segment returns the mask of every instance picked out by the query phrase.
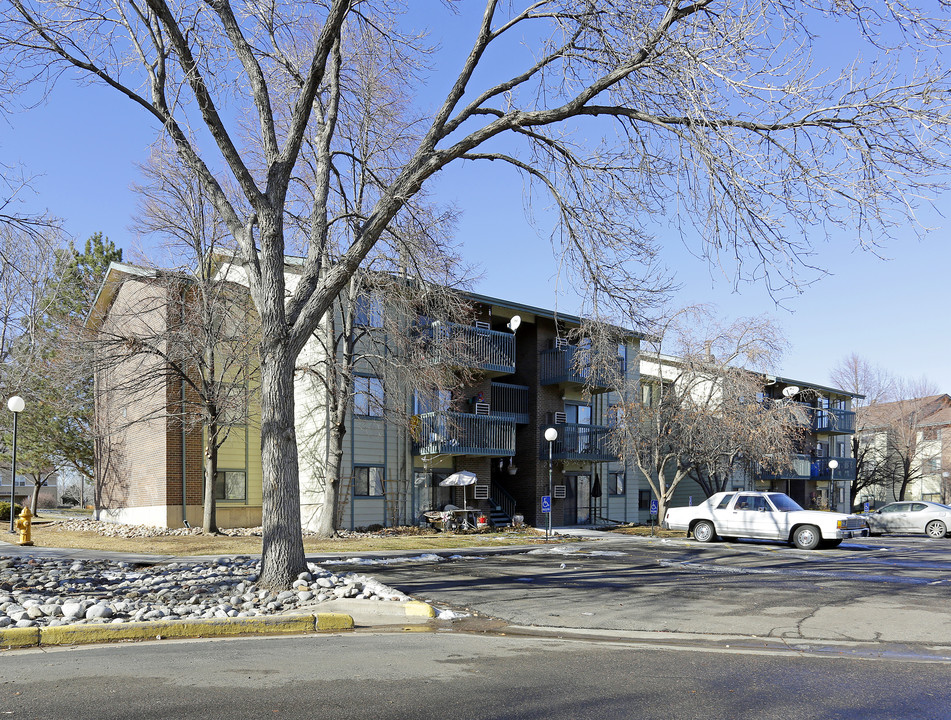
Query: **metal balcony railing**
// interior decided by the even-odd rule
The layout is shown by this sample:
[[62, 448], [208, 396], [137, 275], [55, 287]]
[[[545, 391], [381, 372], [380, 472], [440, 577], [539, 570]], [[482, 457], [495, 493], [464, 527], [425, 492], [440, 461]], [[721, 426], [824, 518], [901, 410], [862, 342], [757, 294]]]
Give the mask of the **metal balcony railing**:
[[511, 420], [519, 424], [526, 424], [530, 422], [529, 405], [529, 398], [530, 388], [526, 386], [492, 382], [490, 394], [490, 415]]
[[414, 439], [414, 454], [419, 455], [445, 454], [450, 455], [513, 456], [515, 451], [515, 424], [511, 419], [454, 412], [435, 412], [414, 416], [412, 423], [412, 428]]
[[[828, 480], [832, 479], [844, 481], [850, 481], [855, 479], [856, 465], [855, 459], [851, 458], [835, 457], [837, 458], [826, 457], [813, 460], [811, 470], [813, 479], [820, 480]], [[838, 462], [838, 466], [834, 471], [834, 477], [832, 471], [829, 467], [829, 461], [834, 459]]]
[[463, 367], [472, 367], [491, 372], [508, 373], [515, 373], [515, 334], [455, 323], [435, 322], [425, 328], [424, 332], [430, 339], [430, 352], [435, 361]]
[[760, 478], [765, 480], [778, 479], [799, 479], [828, 480], [832, 479], [832, 473], [828, 464], [830, 460], [834, 459], [839, 463], [834, 473], [834, 479], [846, 481], [854, 480], [856, 467], [854, 458], [831, 458], [827, 457], [815, 458], [805, 454], [795, 454], [791, 460], [790, 467], [784, 470], [768, 472], [760, 471]]
[[[579, 362], [578, 348], [571, 346], [541, 351], [540, 360], [539, 380], [541, 385], [548, 385], [566, 383], [572, 383], [585, 385], [592, 390], [607, 390], [614, 384], [613, 373], [592, 369], [586, 359]], [[623, 360], [619, 357], [614, 357], [617, 364], [614, 370], [619, 378], [625, 371]]]
[[852, 434], [855, 432], [855, 412], [846, 410], [827, 408], [817, 408], [813, 410], [813, 432]]
[[614, 462], [618, 460], [617, 455], [610, 449], [609, 442], [610, 427], [598, 425], [573, 424], [569, 423], [543, 426], [540, 433], [541, 441], [539, 451], [540, 458], [545, 459], [549, 458], [549, 443], [544, 438], [544, 430], [548, 427], [554, 427], [558, 433], [558, 437], [552, 444], [552, 460], [576, 460], [596, 462]]
[[784, 469], [768, 471], [762, 470], [759, 474], [761, 479], [767, 480], [782, 479], [809, 479], [811, 476], [811, 459], [809, 455], [801, 454], [796, 454], [791, 457], [790, 465]]

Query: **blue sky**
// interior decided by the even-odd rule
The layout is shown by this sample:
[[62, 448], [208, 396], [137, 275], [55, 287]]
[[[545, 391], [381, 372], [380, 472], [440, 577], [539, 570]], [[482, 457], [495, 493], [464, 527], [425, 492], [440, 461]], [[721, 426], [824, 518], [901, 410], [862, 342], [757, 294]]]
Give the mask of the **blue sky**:
[[[935, 230], [921, 242], [909, 231], [881, 251], [885, 259], [854, 250], [852, 238], [844, 237], [816, 246], [818, 263], [832, 272], [802, 293], [785, 301], [786, 309], [777, 308], [762, 286], [745, 286], [734, 292], [729, 279], [713, 277], [706, 263], [691, 256], [673, 231], [659, 230], [664, 259], [684, 288], [676, 298], [678, 305], [711, 302], [727, 317], [771, 313], [780, 320], [791, 346], [780, 371], [787, 377], [828, 384], [830, 366], [852, 351], [905, 377], [928, 376], [941, 390], [951, 392], [951, 347], [945, 317], [951, 256], [944, 219], [935, 212], [924, 218]], [[128, 250], [136, 241], [128, 227], [136, 211], [136, 199], [129, 186], [139, 178], [136, 164], [145, 160], [154, 134], [146, 113], [106, 89], [77, 88], [62, 82], [50, 102], [32, 111], [6, 117], [0, 125], [0, 160], [6, 164], [21, 163], [27, 173], [36, 175], [34, 196], [28, 199], [32, 208], [46, 208], [64, 220], [67, 231], [80, 242], [98, 230]], [[484, 274], [473, 289], [481, 293], [572, 312], [578, 307], [569, 291], [556, 298], [557, 267], [544, 229], [536, 230], [525, 221], [521, 178], [499, 167], [479, 168], [469, 165], [437, 176], [439, 198], [454, 202], [463, 212], [458, 235], [466, 259], [481, 266]]]

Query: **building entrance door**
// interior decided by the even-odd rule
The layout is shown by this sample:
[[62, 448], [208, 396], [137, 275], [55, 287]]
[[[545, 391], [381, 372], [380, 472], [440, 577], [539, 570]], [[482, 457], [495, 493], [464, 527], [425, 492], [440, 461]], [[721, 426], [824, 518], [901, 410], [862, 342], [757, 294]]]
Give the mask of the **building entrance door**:
[[587, 474], [570, 474], [565, 476], [566, 490], [566, 496], [564, 504], [564, 516], [563, 521], [565, 525], [578, 525], [589, 524], [591, 517], [591, 476]]

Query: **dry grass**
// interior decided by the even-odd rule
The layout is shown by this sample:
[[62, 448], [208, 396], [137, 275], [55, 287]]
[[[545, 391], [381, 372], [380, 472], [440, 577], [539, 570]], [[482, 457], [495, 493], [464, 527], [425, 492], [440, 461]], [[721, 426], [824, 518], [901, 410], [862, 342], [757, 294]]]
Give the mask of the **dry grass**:
[[682, 538], [686, 537], [686, 532], [680, 531], [666, 530], [657, 525], [652, 528], [648, 525], [633, 525], [631, 526], [621, 526], [616, 528], [612, 528], [611, 531], [620, 534], [640, 536], [652, 536], [666, 538]]
[[[261, 553], [261, 537], [246, 537], [194, 535], [135, 538], [107, 537], [93, 532], [64, 531], [38, 524], [33, 530], [34, 546], [53, 548], [73, 548], [147, 554], [180, 556], [217, 555], [254, 555]], [[345, 538], [322, 540], [310, 537], [303, 538], [306, 554], [340, 553], [360, 553], [391, 550], [420, 551], [522, 545], [544, 542], [544, 535], [530, 528], [520, 532], [460, 533], [381, 534], [370, 537]]]

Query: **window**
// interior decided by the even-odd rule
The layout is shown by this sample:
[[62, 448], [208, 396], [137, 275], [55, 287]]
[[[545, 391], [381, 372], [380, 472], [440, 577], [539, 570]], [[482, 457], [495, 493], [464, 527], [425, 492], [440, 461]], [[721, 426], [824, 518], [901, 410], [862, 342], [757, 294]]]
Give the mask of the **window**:
[[922, 441], [934, 441], [939, 439], [940, 435], [939, 428], [925, 428], [921, 431], [922, 433]]
[[725, 509], [733, 498], [735, 496], [731, 493], [724, 496], [721, 500], [716, 509]]
[[942, 463], [942, 459], [940, 455], [938, 455], [928, 459], [926, 463], [926, 473], [937, 473], [941, 471]]
[[246, 473], [242, 471], [223, 470], [216, 473], [215, 482], [215, 501], [234, 502], [242, 502], [246, 500], [247, 492]]
[[380, 298], [374, 294], [359, 294], [356, 299], [354, 321], [355, 325], [363, 327], [378, 328], [383, 327], [383, 310]]
[[218, 422], [220, 426], [245, 426], [248, 421], [248, 389], [245, 383], [219, 383], [217, 388]]
[[638, 491], [638, 510], [646, 511], [650, 509], [651, 495], [651, 491], [642, 489]]
[[379, 466], [354, 467], [354, 496], [382, 496], [384, 493], [384, 468]]
[[384, 406], [384, 392], [382, 380], [376, 377], [358, 376], [354, 378], [354, 413], [359, 416], [372, 417], [382, 417]]
[[570, 404], [566, 403], [564, 407], [567, 423], [572, 424], [590, 425], [592, 420], [592, 414], [591, 407], [587, 405]]
[[419, 415], [434, 412], [444, 412], [449, 410], [451, 405], [451, 392], [447, 390], [438, 390], [426, 391], [414, 390], [413, 395], [413, 403], [412, 414]]
[[611, 495], [623, 495], [625, 492], [625, 473], [622, 471], [617, 471], [608, 473], [608, 493]]

